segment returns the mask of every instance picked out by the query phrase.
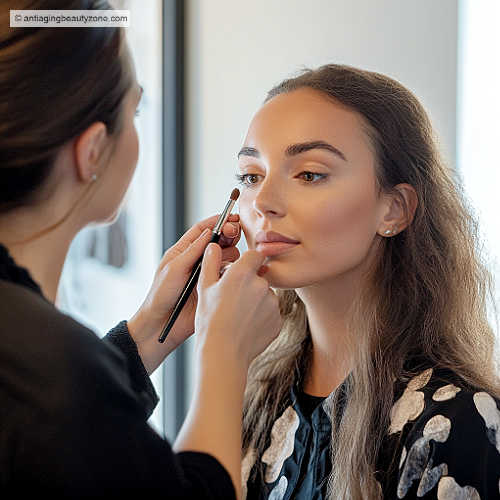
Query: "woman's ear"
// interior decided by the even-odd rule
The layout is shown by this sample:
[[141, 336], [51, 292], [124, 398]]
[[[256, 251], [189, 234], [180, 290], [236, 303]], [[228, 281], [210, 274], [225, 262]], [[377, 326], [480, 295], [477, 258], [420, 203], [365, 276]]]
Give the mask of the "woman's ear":
[[418, 203], [418, 198], [415, 189], [409, 184], [404, 183], [394, 186], [392, 192], [385, 195], [387, 201], [385, 214], [377, 232], [384, 236], [393, 236], [402, 231], [412, 223]]
[[104, 151], [108, 143], [107, 130], [106, 125], [101, 122], [95, 122], [90, 126], [76, 138], [74, 146], [75, 165], [78, 179], [85, 183], [89, 182], [99, 176], [99, 162]]

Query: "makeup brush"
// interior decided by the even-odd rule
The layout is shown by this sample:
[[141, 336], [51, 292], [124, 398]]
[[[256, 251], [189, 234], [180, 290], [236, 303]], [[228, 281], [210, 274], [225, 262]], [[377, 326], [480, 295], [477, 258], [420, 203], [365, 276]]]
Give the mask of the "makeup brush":
[[[202, 258], [201, 256], [194, 266], [189, 279], [186, 284], [175, 305], [170, 316], [159, 337], [158, 342], [163, 343], [195, 286], [198, 280], [201, 270]], [[222, 232], [222, 229], [228, 218], [240, 193], [236, 187], [231, 193], [230, 198], [225, 207], [212, 231], [212, 237], [210, 242], [218, 243]]]

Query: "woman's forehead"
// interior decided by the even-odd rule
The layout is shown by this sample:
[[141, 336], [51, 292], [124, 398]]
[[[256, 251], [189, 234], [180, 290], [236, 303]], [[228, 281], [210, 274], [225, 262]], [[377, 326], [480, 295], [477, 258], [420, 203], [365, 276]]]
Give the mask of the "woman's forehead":
[[245, 146], [265, 147], [269, 145], [280, 145], [285, 147], [294, 143], [322, 140], [331, 143], [337, 147], [352, 148], [358, 147], [367, 140], [364, 130], [363, 123], [358, 113], [315, 90], [306, 87], [290, 92], [277, 95], [263, 105], [254, 116], [249, 126], [245, 141]]

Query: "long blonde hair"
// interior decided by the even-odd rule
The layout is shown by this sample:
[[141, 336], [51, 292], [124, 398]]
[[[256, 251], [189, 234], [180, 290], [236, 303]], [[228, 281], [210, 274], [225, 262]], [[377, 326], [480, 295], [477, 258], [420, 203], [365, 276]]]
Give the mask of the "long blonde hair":
[[[418, 204], [412, 223], [395, 237], [383, 238], [375, 261], [366, 277], [366, 284], [352, 306], [349, 318], [349, 332], [356, 363], [344, 384], [347, 400], [342, 419], [336, 424], [337, 400], [332, 398], [332, 470], [329, 480], [329, 498], [344, 499], [383, 498], [375, 476], [375, 465], [382, 441], [387, 432], [394, 395], [394, 380], [409, 380], [418, 370], [410, 371], [404, 361], [411, 359], [422, 359], [434, 366], [451, 369], [466, 383], [499, 395], [497, 369], [494, 359], [495, 336], [487, 317], [488, 298], [493, 298], [491, 277], [480, 257], [478, 227], [461, 188], [457, 172], [451, 172], [440, 157], [430, 122], [422, 106], [411, 92], [387, 76], [342, 65], [326, 65], [314, 70], [306, 70], [298, 76], [285, 80], [269, 92], [266, 101], [277, 95], [305, 87], [314, 89], [358, 113], [362, 118], [376, 156], [376, 175], [380, 191], [388, 192], [398, 183], [408, 183], [416, 189]], [[311, 349], [311, 341], [304, 304], [293, 290], [280, 290], [279, 295], [285, 322], [279, 337], [251, 364], [245, 400], [243, 427], [243, 453], [254, 449], [257, 457], [261, 456], [273, 423], [288, 403], [291, 386], [306, 377]], [[256, 470], [262, 476], [261, 465]]]

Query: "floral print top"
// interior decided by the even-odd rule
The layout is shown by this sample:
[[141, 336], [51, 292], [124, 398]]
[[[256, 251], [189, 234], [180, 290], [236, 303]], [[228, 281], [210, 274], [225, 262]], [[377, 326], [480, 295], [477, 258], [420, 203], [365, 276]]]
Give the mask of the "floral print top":
[[[377, 464], [376, 477], [381, 486], [385, 499], [489, 500], [500, 498], [500, 401], [486, 392], [469, 387], [450, 371], [430, 368], [416, 375], [405, 385], [398, 386], [396, 400], [391, 410], [390, 423]], [[291, 403], [274, 423], [267, 447], [260, 458], [250, 449], [242, 461], [242, 474], [244, 498], [248, 500], [286, 500], [290, 499], [327, 500], [327, 481], [331, 470], [330, 447], [331, 425], [328, 407], [329, 398], [320, 398], [307, 395], [293, 388], [291, 395]], [[264, 478], [252, 473], [259, 459], [263, 463]]]

